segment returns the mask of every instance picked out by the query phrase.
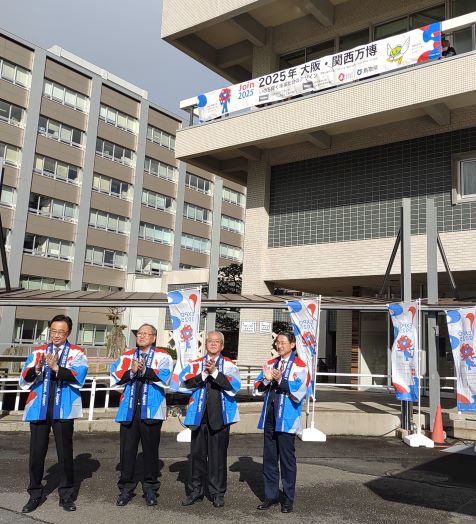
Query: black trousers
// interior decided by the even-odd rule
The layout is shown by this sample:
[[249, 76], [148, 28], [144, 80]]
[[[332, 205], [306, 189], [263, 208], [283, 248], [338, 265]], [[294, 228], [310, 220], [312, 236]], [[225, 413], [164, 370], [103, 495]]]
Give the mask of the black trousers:
[[74, 420], [45, 420], [47, 421], [34, 422], [30, 423], [30, 442], [29, 471], [30, 479], [28, 490], [30, 497], [35, 498], [40, 498], [43, 493], [42, 479], [43, 479], [45, 459], [48, 447], [50, 430], [53, 429], [56, 446], [60, 476], [60, 480], [58, 490], [61, 501], [68, 501], [72, 500], [74, 493], [74, 476], [73, 453], [73, 445], [72, 440], [74, 428]]
[[160, 486], [159, 476], [159, 449], [162, 420], [152, 421], [140, 421], [140, 405], [135, 409], [134, 420], [129, 424], [121, 423], [120, 430], [120, 470], [121, 474], [118, 482], [118, 486], [121, 493], [132, 493], [136, 487], [137, 483], [134, 479], [134, 474], [139, 442], [141, 442], [143, 457], [143, 468], [144, 474], [142, 484], [144, 493], [157, 492]]
[[230, 426], [228, 425], [219, 430], [212, 430], [207, 422], [203, 422], [197, 429], [192, 430], [191, 443], [191, 459], [190, 463], [191, 467], [189, 489], [190, 495], [198, 497], [204, 495], [204, 486], [208, 488], [208, 493], [212, 499], [218, 495], [224, 495], [227, 487], [227, 452], [229, 441]]
[[263, 469], [265, 498], [269, 500], [277, 500], [279, 496], [279, 474], [281, 471], [281, 478], [284, 496], [288, 501], [293, 501], [295, 496], [295, 489], [297, 470], [295, 452], [295, 434], [275, 431], [275, 416], [273, 407], [270, 403], [267, 408], [268, 409], [265, 422], [264, 433], [263, 460]]

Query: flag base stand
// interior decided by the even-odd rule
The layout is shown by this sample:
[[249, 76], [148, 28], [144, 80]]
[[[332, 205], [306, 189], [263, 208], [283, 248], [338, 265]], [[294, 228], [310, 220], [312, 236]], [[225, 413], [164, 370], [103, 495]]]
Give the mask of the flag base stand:
[[434, 448], [434, 442], [429, 438], [424, 435], [418, 431], [419, 432], [409, 435], [408, 435], [403, 438], [403, 442], [412, 447], [419, 447]]
[[181, 431], [177, 434], [177, 442], [182, 442], [187, 443], [191, 442], [191, 430], [187, 428]]
[[302, 441], [322, 442], [326, 442], [327, 436], [322, 432], [314, 427], [314, 423], [312, 422], [311, 427], [303, 429], [302, 433], [298, 435]]

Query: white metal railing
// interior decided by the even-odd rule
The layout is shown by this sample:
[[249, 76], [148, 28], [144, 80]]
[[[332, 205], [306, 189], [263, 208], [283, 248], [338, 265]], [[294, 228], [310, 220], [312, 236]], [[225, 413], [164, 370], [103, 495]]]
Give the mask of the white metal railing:
[[[386, 374], [368, 374], [364, 373], [356, 374], [348, 373], [316, 372], [316, 390], [319, 390], [319, 386], [329, 388], [337, 387], [365, 389], [380, 389], [389, 392], [393, 392], [394, 388], [388, 384], [378, 384], [374, 383], [374, 379], [382, 379], [388, 381], [391, 377]], [[115, 386], [111, 388], [109, 375], [87, 376], [85, 385], [80, 391], [90, 393], [89, 404], [87, 409], [88, 413], [88, 421], [94, 421], [94, 410], [107, 411], [110, 407], [110, 392], [113, 391], [120, 393], [122, 389]], [[7, 378], [0, 378], [0, 413], [2, 412], [4, 395], [15, 395], [14, 406], [13, 413], [20, 413], [20, 396], [30, 393], [18, 387], [18, 377], [9, 377]], [[240, 372], [241, 383], [242, 385], [240, 392], [247, 395], [251, 395], [253, 390], [254, 382], [261, 369], [259, 366], [242, 366]], [[319, 382], [318, 377], [349, 377], [353, 379], [369, 378], [372, 379], [372, 383], [353, 383], [349, 381], [337, 382]], [[104, 391], [105, 395], [103, 406], [96, 406], [96, 401], [97, 393], [103, 393]], [[440, 377], [440, 381], [456, 381], [456, 377]], [[441, 390], [455, 391], [455, 386], [441, 386]], [[427, 377], [423, 377], [422, 388], [424, 391]], [[170, 388], [164, 387], [167, 391]], [[359, 392], [354, 389], [354, 392]]]

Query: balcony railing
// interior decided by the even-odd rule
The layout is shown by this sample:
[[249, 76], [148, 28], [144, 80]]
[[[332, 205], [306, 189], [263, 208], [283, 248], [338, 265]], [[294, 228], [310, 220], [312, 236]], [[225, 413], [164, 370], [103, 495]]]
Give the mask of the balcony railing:
[[[383, 76], [400, 73], [433, 61], [437, 63], [442, 54], [439, 45], [439, 32], [426, 35], [434, 44], [434, 48], [430, 50], [431, 45], [427, 45], [426, 59], [421, 57], [410, 62], [403, 60], [403, 56], [408, 48], [407, 39], [415, 31], [425, 31], [424, 27], [420, 29], [367, 44], [285, 70], [276, 72], [210, 93], [183, 100], [179, 107], [189, 113], [189, 126], [195, 125], [197, 119], [200, 124], [230, 116], [239, 115], [266, 106], [278, 104], [291, 99], [311, 96], [332, 90], [339, 89], [342, 85], [366, 79], [373, 81]], [[386, 49], [386, 62], [393, 62], [395, 68], [364, 68], [347, 76], [345, 72], [336, 75], [334, 68], [337, 60], [351, 60], [350, 54], [364, 59], [369, 58], [377, 47]], [[471, 52], [476, 49], [476, 12], [444, 21], [427, 27], [439, 26], [447, 37], [458, 30], [472, 28]], [[318, 68], [325, 63], [327, 69], [318, 83], [306, 80], [303, 72], [298, 82], [291, 78], [291, 70], [309, 68], [313, 65]], [[215, 113], [210, 112], [204, 117], [204, 104], [208, 104], [207, 95], [214, 94], [221, 107], [221, 111], [216, 112], [217, 103], [215, 107]], [[232, 93], [249, 99], [241, 104], [236, 104], [232, 110], [227, 107]], [[280, 85], [281, 93], [277, 95], [272, 89]], [[261, 88], [260, 95], [251, 92]]]

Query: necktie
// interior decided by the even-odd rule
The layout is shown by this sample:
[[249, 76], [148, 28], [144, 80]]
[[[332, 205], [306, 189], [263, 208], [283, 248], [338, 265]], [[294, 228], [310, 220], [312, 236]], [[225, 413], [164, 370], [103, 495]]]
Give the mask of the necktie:
[[59, 357], [61, 352], [61, 348], [56, 346], [54, 347], [55, 353], [55, 357], [58, 361], [59, 359]]
[[286, 363], [284, 360], [281, 360], [280, 365], [280, 370], [281, 374], [283, 374], [285, 369]]

